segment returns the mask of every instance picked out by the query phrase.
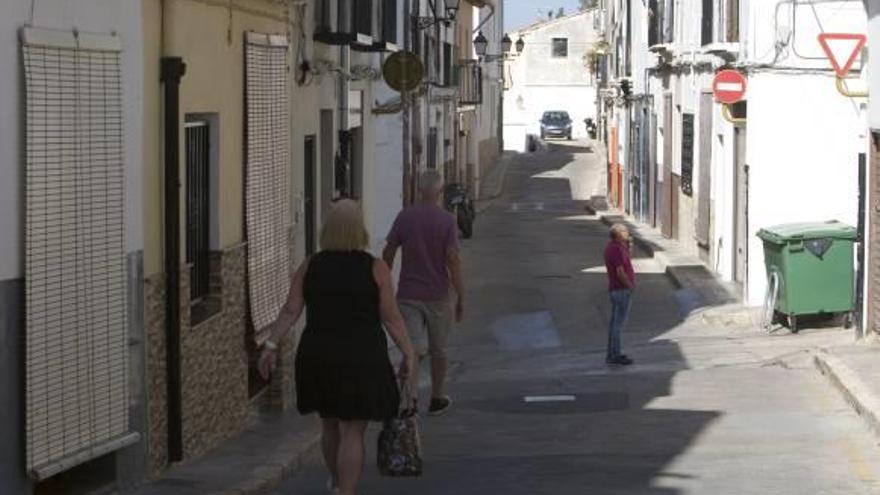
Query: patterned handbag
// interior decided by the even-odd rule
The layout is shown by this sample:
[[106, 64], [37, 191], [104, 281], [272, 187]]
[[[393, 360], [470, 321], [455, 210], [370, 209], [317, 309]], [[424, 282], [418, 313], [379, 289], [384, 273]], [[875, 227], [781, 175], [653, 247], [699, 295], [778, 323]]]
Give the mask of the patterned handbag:
[[379, 434], [377, 460], [378, 468], [381, 475], [391, 477], [417, 477], [422, 475], [422, 455], [418, 423], [418, 415], [409, 385], [403, 384], [401, 394], [401, 405], [397, 416], [384, 422], [382, 430]]

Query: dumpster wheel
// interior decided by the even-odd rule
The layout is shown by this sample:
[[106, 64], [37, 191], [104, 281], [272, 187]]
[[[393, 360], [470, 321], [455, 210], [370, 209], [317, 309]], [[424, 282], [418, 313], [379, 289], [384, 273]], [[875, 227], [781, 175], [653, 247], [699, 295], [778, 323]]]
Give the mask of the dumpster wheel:
[[779, 291], [779, 274], [774, 270], [770, 275], [764, 301], [764, 304], [762, 314], [762, 326], [767, 332], [772, 332], [774, 323], [776, 323], [776, 303], [778, 299]]

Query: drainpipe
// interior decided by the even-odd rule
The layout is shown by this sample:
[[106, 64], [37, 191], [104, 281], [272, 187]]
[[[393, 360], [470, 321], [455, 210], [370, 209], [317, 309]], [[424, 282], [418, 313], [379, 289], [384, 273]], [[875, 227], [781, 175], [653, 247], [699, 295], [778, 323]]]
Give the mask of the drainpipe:
[[180, 329], [180, 226], [179, 129], [179, 84], [187, 68], [181, 57], [163, 57], [161, 61], [161, 80], [164, 84], [164, 198], [165, 206], [164, 253], [166, 288], [165, 309], [167, 394], [168, 420], [168, 449], [170, 462], [177, 462], [183, 459]]
[[[409, 97], [408, 92], [405, 90], [401, 92], [402, 118], [402, 159], [403, 173], [402, 196], [404, 206], [408, 206], [411, 202], [411, 198], [409, 192], [409, 185], [412, 175], [410, 153], [410, 112]], [[404, 52], [410, 52], [412, 47], [411, 34], [411, 15], [410, 0], [403, 0], [403, 48]]]
[[[353, 192], [352, 162], [354, 157], [349, 155], [343, 155], [342, 150], [342, 146], [351, 142], [349, 137], [348, 143], [343, 143], [342, 137], [343, 133], [349, 131], [349, 95], [350, 83], [349, 79], [350, 69], [350, 48], [344, 45], [339, 47], [339, 64], [341, 69], [337, 76], [337, 85], [339, 110], [338, 129], [338, 155], [342, 158], [346, 158], [347, 162], [343, 164], [345, 166], [346, 188], [349, 195]], [[335, 184], [338, 190], [341, 184]], [[352, 150], [350, 144], [348, 150]]]

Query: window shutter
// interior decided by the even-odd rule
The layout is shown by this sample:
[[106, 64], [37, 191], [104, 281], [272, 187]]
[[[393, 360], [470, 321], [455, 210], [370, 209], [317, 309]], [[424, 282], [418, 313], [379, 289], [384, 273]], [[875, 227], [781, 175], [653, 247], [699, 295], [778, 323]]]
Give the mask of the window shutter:
[[275, 319], [287, 296], [290, 283], [290, 256], [289, 230], [292, 224], [288, 170], [290, 163], [287, 64], [287, 40], [285, 36], [273, 36], [249, 32], [246, 41], [246, 193], [246, 228], [248, 247], [248, 282], [253, 326], [258, 332], [266, 329]]
[[26, 161], [25, 280], [26, 327], [25, 331], [26, 377], [26, 467], [38, 479], [45, 479], [71, 467], [138, 441], [138, 434], [128, 434], [128, 362], [124, 199], [123, 126], [120, 41], [116, 36], [76, 35], [70, 32], [26, 29], [21, 39], [25, 80]]

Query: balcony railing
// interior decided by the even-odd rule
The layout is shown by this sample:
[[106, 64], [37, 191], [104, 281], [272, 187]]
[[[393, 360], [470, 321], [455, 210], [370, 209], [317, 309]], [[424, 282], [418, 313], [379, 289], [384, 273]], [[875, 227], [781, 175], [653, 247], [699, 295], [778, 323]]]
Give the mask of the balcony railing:
[[483, 83], [482, 68], [477, 60], [462, 60], [459, 64], [459, 68], [458, 72], [459, 78], [459, 105], [478, 105], [482, 103]]

